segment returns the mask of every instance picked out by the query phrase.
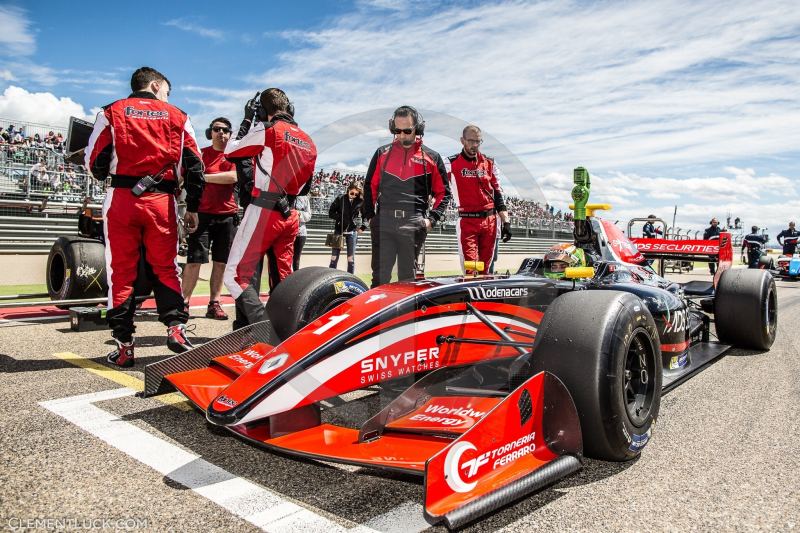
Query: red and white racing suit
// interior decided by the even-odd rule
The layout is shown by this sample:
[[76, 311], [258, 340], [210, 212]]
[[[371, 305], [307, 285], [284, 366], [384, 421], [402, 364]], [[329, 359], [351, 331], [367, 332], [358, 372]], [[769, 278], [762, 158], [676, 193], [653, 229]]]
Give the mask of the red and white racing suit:
[[499, 181], [500, 172], [493, 158], [478, 152], [476, 158], [470, 158], [463, 151], [459, 154], [448, 157], [449, 174], [455, 201], [458, 207], [459, 219], [456, 226], [462, 269], [465, 261], [482, 261], [484, 265], [484, 272], [489, 273], [495, 256], [500, 223], [497, 213], [506, 210]]
[[[97, 179], [111, 178], [103, 206], [106, 266], [109, 294], [107, 319], [115, 338], [123, 342], [129, 342], [135, 330], [133, 319], [135, 308], [133, 286], [137, 276], [141, 248], [152, 272], [154, 293], [161, 322], [168, 326], [186, 322], [189, 316], [184, 309], [177, 259], [178, 239], [178, 220], [175, 192], [177, 188], [176, 174], [185, 176], [184, 185], [187, 192], [187, 211], [197, 212], [203, 188], [203, 167], [189, 118], [181, 109], [157, 99], [151, 92], [141, 91], [108, 105], [98, 114], [85, 154], [85, 165]], [[157, 174], [163, 170], [162, 181], [156, 190], [135, 197], [131, 189], [143, 176]]]
[[[277, 281], [282, 280], [292, 272], [293, 246], [299, 227], [299, 215], [293, 208], [286, 219], [275, 205], [282, 195], [291, 204], [296, 196], [304, 189], [312, 176], [317, 154], [313, 141], [294, 121], [288, 114], [279, 113], [270, 123], [257, 122], [242, 138], [229, 141], [224, 154], [230, 159], [256, 157], [251, 204], [247, 206], [230, 251], [223, 282], [245, 313], [250, 324], [262, 320], [264, 309], [257, 292], [251, 285], [252, 276], [268, 249], [272, 249], [278, 274]], [[274, 288], [273, 276], [270, 276], [270, 289]]]

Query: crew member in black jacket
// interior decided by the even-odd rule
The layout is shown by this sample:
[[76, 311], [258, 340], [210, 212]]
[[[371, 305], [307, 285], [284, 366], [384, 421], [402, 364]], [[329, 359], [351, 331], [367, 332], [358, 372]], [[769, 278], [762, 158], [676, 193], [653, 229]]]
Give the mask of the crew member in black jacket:
[[783, 255], [787, 255], [790, 256], [794, 254], [800, 237], [800, 231], [795, 229], [795, 222], [790, 221], [788, 229], [782, 230], [777, 236], [777, 241], [783, 246]]
[[747, 255], [748, 268], [759, 268], [759, 260], [767, 241], [767, 237], [758, 233], [759, 228], [756, 226], [752, 226], [751, 231], [743, 240], [742, 245], [742, 254], [746, 251]]
[[[710, 220], [710, 226], [705, 229], [703, 236], [703, 240], [719, 239], [720, 232], [719, 225], [719, 221], [715, 217]], [[709, 262], [709, 270], [712, 275], [715, 275], [717, 263], [713, 262]]]
[[370, 223], [372, 246], [372, 288], [389, 282], [393, 266], [397, 263], [399, 280], [412, 280], [415, 276], [415, 262], [429, 230], [443, 218], [451, 196], [444, 162], [440, 155], [421, 143], [426, 125], [421, 116], [412, 106], [401, 106], [395, 110], [389, 122], [390, 131], [395, 137], [393, 142], [378, 149], [373, 156], [368, 169], [364, 188], [365, 195], [364, 216]]

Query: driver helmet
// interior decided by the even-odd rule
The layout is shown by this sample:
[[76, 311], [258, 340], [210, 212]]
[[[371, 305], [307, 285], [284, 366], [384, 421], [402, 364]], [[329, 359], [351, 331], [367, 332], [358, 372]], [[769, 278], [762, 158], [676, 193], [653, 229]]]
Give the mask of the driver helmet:
[[560, 279], [564, 277], [566, 268], [586, 266], [586, 258], [583, 250], [572, 243], [561, 243], [553, 246], [545, 255], [543, 260], [544, 272], [545, 276], [552, 279]]

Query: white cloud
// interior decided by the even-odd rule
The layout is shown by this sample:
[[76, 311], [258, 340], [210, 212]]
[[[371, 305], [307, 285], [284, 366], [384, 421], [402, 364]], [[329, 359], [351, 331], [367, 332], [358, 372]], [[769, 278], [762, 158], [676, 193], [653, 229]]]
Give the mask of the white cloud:
[[174, 27], [183, 31], [194, 33], [203, 37], [210, 38], [216, 40], [224, 40], [224, 35], [222, 31], [215, 29], [206, 27], [188, 18], [182, 17], [163, 22], [162, 25], [167, 26]]
[[69, 98], [56, 96], [48, 92], [29, 92], [22, 88], [13, 85], [6, 88], [0, 97], [0, 117], [10, 120], [16, 120], [63, 127], [68, 125], [69, 117], [72, 116], [93, 121], [95, 115], [87, 115], [82, 105]]
[[[310, 31], [303, 29], [268, 34], [286, 40], [286, 49], [269, 70], [231, 79], [231, 88], [181, 87], [191, 93], [196, 125], [205, 125], [213, 116], [226, 115], [237, 124], [245, 101], [258, 89], [273, 85], [285, 88], [296, 105], [298, 121], [309, 132], [324, 132], [320, 164], [365, 165], [378, 144], [386, 141], [387, 110], [405, 103], [436, 112], [427, 114], [427, 142], [444, 155], [457, 151], [458, 119], [478, 124], [497, 141], [484, 146], [487, 153], [497, 155], [504, 147], [523, 163], [507, 173], [510, 193], [533, 195], [537, 189], [529, 176], [535, 176], [547, 199], [562, 209], [568, 203], [572, 168], [582, 164], [593, 172], [593, 201], [611, 201], [619, 219], [656, 212], [668, 220], [677, 203], [679, 224], [704, 227], [711, 214], [723, 219], [728, 212], [764, 226], [775, 226], [797, 207], [783, 200], [797, 194], [800, 124], [800, 12], [791, 0], [583, 2], [579, 0], [466, 4], [401, 3], [390, 0], [363, 0], [352, 11]], [[176, 19], [172, 25], [188, 31], [208, 30], [192, 20]], [[382, 116], [365, 121], [343, 119], [363, 116], [369, 109]]]
[[330, 168], [333, 168], [348, 172], [352, 172], [365, 173], [368, 169], [367, 165], [363, 164], [351, 165], [347, 163], [340, 161], [330, 166]]
[[30, 28], [31, 24], [25, 11], [19, 8], [12, 6], [0, 6], [0, 38], [0, 52], [12, 56], [26, 56], [31, 55], [36, 51], [35, 40]]

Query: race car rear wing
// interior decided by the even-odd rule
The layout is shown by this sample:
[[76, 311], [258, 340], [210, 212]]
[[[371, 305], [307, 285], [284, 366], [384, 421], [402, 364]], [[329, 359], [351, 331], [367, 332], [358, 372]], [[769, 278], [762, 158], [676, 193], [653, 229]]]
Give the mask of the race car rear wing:
[[[700, 239], [682, 240], [647, 238], [629, 238], [646, 259], [677, 260], [699, 262], [719, 262], [719, 273], [731, 266], [733, 258], [732, 238], [730, 232], [721, 232], [719, 237], [707, 240]], [[658, 273], [663, 276], [664, 272], [664, 262], [662, 261]]]

